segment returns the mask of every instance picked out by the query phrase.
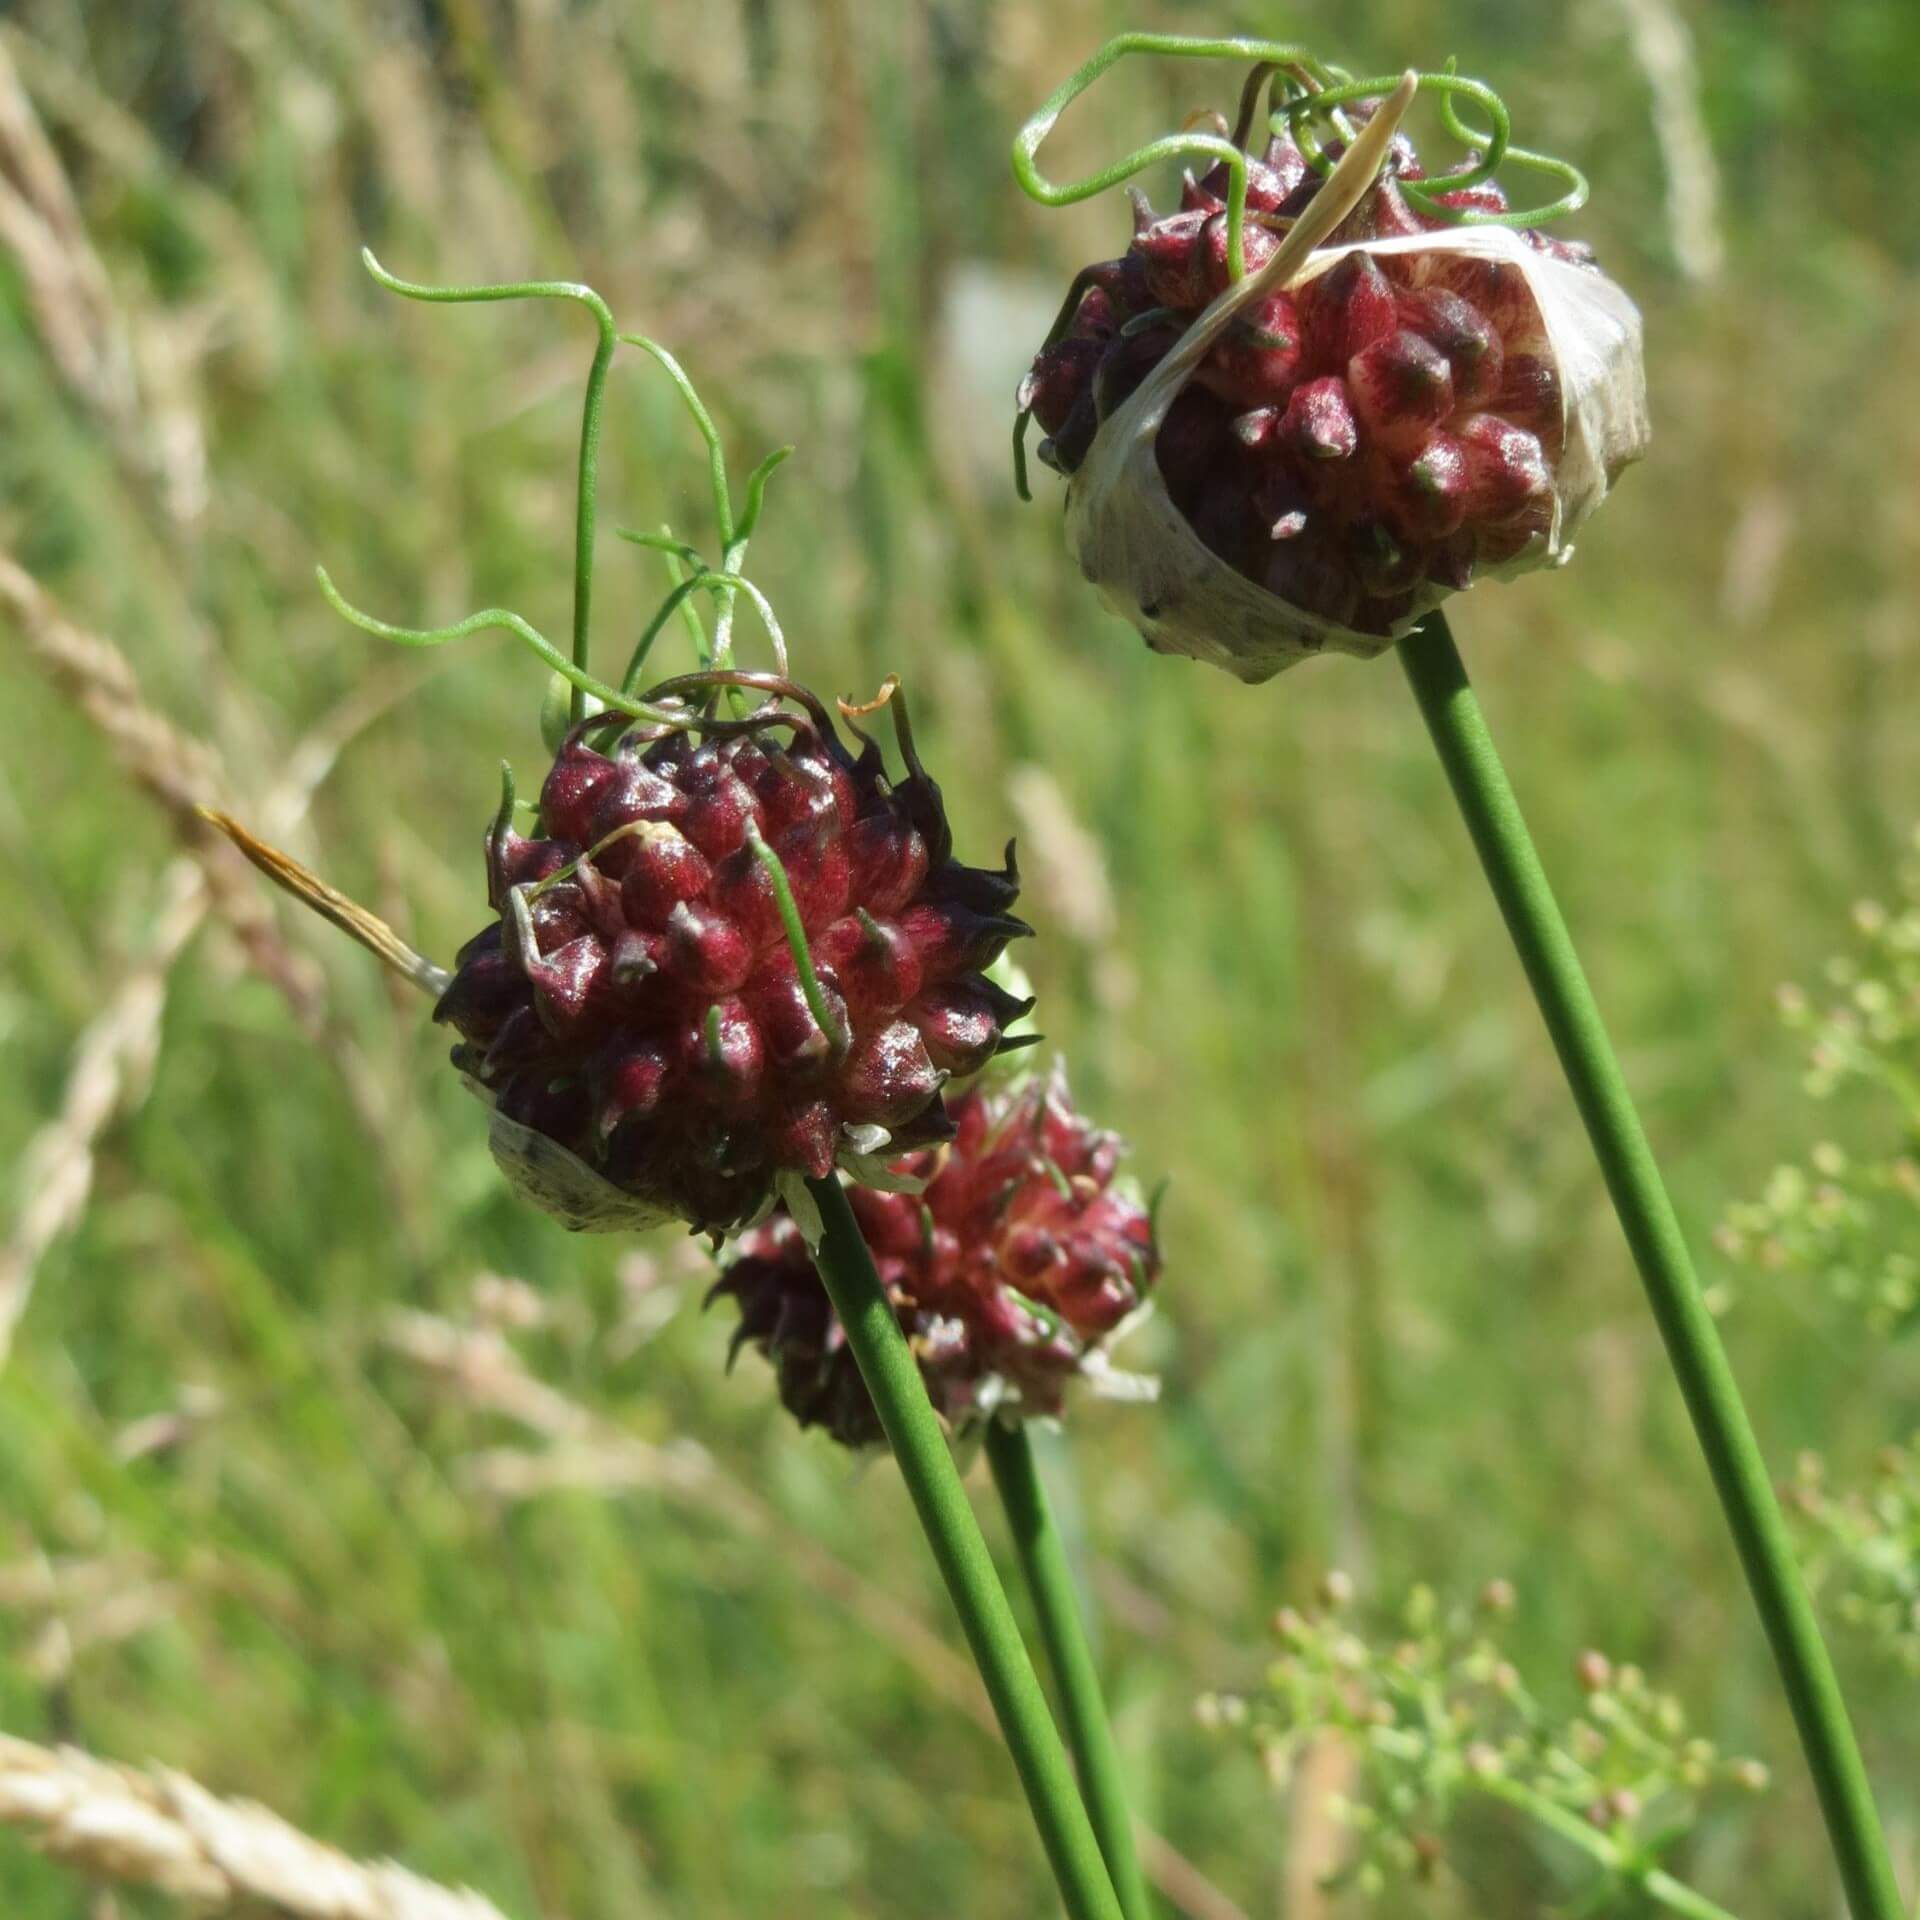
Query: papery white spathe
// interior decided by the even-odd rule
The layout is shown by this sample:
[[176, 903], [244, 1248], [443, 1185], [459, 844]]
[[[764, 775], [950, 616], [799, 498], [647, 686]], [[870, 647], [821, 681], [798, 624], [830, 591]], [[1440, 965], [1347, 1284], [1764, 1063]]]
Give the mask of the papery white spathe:
[[1562, 391], [1563, 448], [1554, 470], [1554, 513], [1550, 530], [1512, 560], [1480, 569], [1479, 578], [1506, 578], [1570, 558], [1572, 534], [1603, 500], [1615, 475], [1644, 452], [1649, 437], [1640, 315], [1630, 297], [1605, 275], [1547, 256], [1503, 226], [1466, 227], [1313, 251], [1295, 273], [1251, 273], [1216, 298], [1119, 409], [1103, 423], [1067, 489], [1067, 541], [1084, 574], [1111, 610], [1130, 621], [1156, 651], [1183, 654], [1221, 666], [1249, 684], [1264, 681], [1294, 663], [1329, 649], [1370, 658], [1384, 650], [1453, 590], [1423, 581], [1411, 608], [1388, 635], [1360, 633], [1296, 608], [1207, 549], [1168, 492], [1155, 454], [1158, 433], [1172, 402], [1242, 307], [1282, 285], [1296, 287], [1316, 279], [1352, 251], [1423, 258], [1470, 257], [1510, 263], [1523, 274]]

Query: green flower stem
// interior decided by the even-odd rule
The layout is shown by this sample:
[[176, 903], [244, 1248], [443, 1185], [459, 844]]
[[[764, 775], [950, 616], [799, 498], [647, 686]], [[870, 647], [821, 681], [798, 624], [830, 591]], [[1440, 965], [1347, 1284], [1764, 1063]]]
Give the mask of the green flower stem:
[[1609, 1874], [1625, 1876], [1651, 1903], [1686, 1920], [1737, 1920], [1735, 1915], [1659, 1868], [1637, 1868], [1624, 1858], [1617, 1842], [1582, 1818], [1521, 1783], [1493, 1774], [1468, 1777], [1470, 1787], [1521, 1811], [1594, 1860]]
[[1775, 1656], [1817, 1791], [1854, 1920], [1905, 1920], [1866, 1773], [1833, 1669], [1796, 1564], [1781, 1509], [1713, 1319], [1704, 1304], [1677, 1219], [1587, 982], [1445, 619], [1434, 612], [1400, 645], [1399, 655], [1549, 1030], [1643, 1281]]
[[1124, 1920], [1060, 1739], [931, 1403], [842, 1186], [832, 1176], [807, 1182], [825, 1228], [816, 1263], [877, 1410], [994, 1707], [1071, 1920]]
[[1098, 1674], [1077, 1604], [1073, 1579], [1025, 1425], [995, 1421], [988, 1426], [985, 1450], [1022, 1567], [1064, 1715], [1067, 1737], [1096, 1834], [1126, 1920], [1150, 1920], [1152, 1909], [1136, 1851], [1132, 1819]]

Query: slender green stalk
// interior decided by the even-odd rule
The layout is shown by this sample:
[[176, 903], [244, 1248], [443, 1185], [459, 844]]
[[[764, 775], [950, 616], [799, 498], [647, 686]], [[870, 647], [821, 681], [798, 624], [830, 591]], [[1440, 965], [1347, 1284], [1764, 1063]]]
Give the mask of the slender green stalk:
[[816, 1265], [844, 1329], [957, 1612], [1015, 1764], [1071, 1920], [1123, 1920], [1091, 1825], [1031, 1662], [915, 1363], [840, 1183], [832, 1176], [808, 1182], [825, 1229]]
[[1067, 1737], [1092, 1823], [1126, 1920], [1150, 1920], [1152, 1909], [1136, 1850], [1132, 1818], [1095, 1662], [1084, 1630], [1068, 1560], [1054, 1520], [1025, 1425], [996, 1422], [989, 1425], [985, 1449], [1026, 1580], [1065, 1719]]
[[1904, 1913], [1864, 1766], [1765, 1463], [1712, 1317], [1702, 1299], [1685, 1241], [1591, 992], [1447, 625], [1438, 613], [1429, 615], [1400, 646], [1400, 657], [1555, 1046], [1640, 1273], [1778, 1665], [1820, 1801], [1854, 1920], [1904, 1920]]

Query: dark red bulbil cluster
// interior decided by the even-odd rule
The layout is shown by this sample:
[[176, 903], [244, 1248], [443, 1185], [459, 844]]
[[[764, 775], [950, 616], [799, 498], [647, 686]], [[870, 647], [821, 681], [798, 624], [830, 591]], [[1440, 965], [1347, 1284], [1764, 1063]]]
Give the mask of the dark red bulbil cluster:
[[[604, 720], [573, 729], [542, 787], [537, 838], [498, 824], [488, 840], [490, 898], [499, 918], [467, 944], [435, 1016], [460, 1031], [454, 1062], [496, 1101], [500, 1115], [557, 1144], [624, 1195], [706, 1232], [732, 1229], [766, 1206], [779, 1172], [824, 1177], [846, 1147], [925, 1145], [952, 1134], [940, 1088], [951, 1075], [975, 1073], [1000, 1047], [1006, 1024], [1027, 1009], [981, 972], [1026, 925], [1009, 914], [1019, 888], [1010, 848], [1004, 872], [967, 867], [954, 859], [938, 787], [918, 768], [891, 784], [874, 743], [851, 755], [818, 704], [788, 688], [803, 710], [783, 707], [760, 726], [633, 730], [603, 752]], [[825, 1019], [816, 1017], [757, 838], [780, 859], [798, 912]]]
[[[1121, 1142], [1076, 1114], [1059, 1071], [1014, 1090], [975, 1086], [953, 1102], [956, 1137], [947, 1146], [901, 1159], [897, 1171], [927, 1181], [918, 1195], [854, 1187], [849, 1198], [937, 1409], [956, 1428], [1001, 1406], [1022, 1414], [1057, 1414], [1068, 1382], [1088, 1370], [1089, 1356], [1137, 1305], [1158, 1278], [1160, 1259], [1149, 1213], [1124, 1183], [1114, 1182]], [[879, 1420], [797, 1226], [784, 1214], [751, 1232], [713, 1292], [733, 1298], [741, 1316], [733, 1345], [757, 1346], [775, 1366], [782, 1403], [806, 1426], [820, 1425], [849, 1447], [881, 1440]]]
[[[1410, 143], [1397, 136], [1388, 166], [1328, 243], [1358, 247], [1319, 276], [1255, 299], [1214, 346], [1172, 405], [1157, 437], [1158, 462], [1171, 498], [1207, 546], [1231, 566], [1308, 615], [1365, 634], [1387, 634], [1409, 612], [1422, 582], [1463, 589], [1479, 568], [1508, 562], [1549, 531], [1563, 426], [1561, 389], [1523, 268], [1511, 262], [1427, 250], [1377, 254], [1360, 243], [1453, 228], [1414, 209], [1399, 183], [1424, 178]], [[1039, 354], [1019, 394], [1047, 434], [1040, 457], [1069, 475], [1082, 464], [1103, 421], [1129, 397], [1203, 309], [1229, 285], [1225, 165], [1186, 183], [1180, 211], [1161, 217], [1137, 193], [1135, 238], [1125, 256], [1088, 269], [1069, 329]], [[1243, 247], [1249, 273], [1266, 261], [1323, 181], [1292, 138], [1280, 135], [1250, 167]], [[1508, 204], [1495, 183], [1437, 192], [1440, 203], [1495, 213]], [[1590, 250], [1531, 230], [1522, 237], [1541, 252], [1574, 265], [1591, 264]]]

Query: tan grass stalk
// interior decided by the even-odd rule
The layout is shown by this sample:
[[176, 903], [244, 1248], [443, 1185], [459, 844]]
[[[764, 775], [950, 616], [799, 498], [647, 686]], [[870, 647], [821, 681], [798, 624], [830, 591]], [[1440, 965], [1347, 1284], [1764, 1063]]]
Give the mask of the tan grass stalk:
[[0, 1822], [30, 1834], [43, 1853], [99, 1882], [156, 1889], [214, 1913], [264, 1909], [304, 1920], [504, 1920], [497, 1907], [476, 1893], [442, 1887], [390, 1862], [359, 1862], [296, 1830], [270, 1811], [251, 1802], [222, 1800], [175, 1771], [123, 1768], [70, 1748], [52, 1749], [0, 1735]]
[[[32, 658], [98, 728], [119, 763], [166, 811], [193, 851], [162, 875], [152, 935], [74, 1047], [60, 1112], [31, 1139], [18, 1164], [19, 1211], [0, 1250], [0, 1366], [4, 1366], [40, 1262], [51, 1246], [78, 1226], [91, 1192], [97, 1141], [114, 1119], [139, 1103], [157, 1051], [170, 970], [214, 907], [259, 970], [284, 993], [304, 1031], [317, 1036], [324, 1013], [318, 969], [288, 947], [250, 879], [205, 827], [196, 806], [225, 790], [215, 754], [148, 706], [131, 666], [115, 646], [71, 623], [32, 578], [0, 551], [0, 615], [12, 614]], [[356, 691], [307, 735], [287, 757], [284, 777], [261, 806], [271, 830], [282, 834], [298, 823], [346, 742], [414, 682], [412, 676], [389, 676]], [[372, 1111], [376, 1101], [357, 1049], [342, 1044], [333, 1049], [361, 1109]]]
[[91, 244], [64, 169], [20, 81], [6, 44], [0, 41], [0, 244], [16, 261], [33, 321], [63, 381], [98, 415], [118, 439], [135, 435], [138, 405], [130, 360], [107, 276]]
[[1614, 0], [1625, 25], [1631, 52], [1647, 83], [1652, 99], [1654, 126], [1667, 179], [1667, 210], [1672, 250], [1681, 271], [1698, 284], [1712, 284], [1724, 270], [1725, 246], [1720, 210], [1720, 178], [1704, 116], [1700, 82], [1691, 33], [1672, 0]]
[[322, 1021], [322, 979], [314, 963], [288, 946], [242, 863], [208, 829], [196, 809], [228, 798], [227, 785], [213, 749], [176, 727], [148, 704], [132, 667], [116, 646], [72, 622], [48, 593], [9, 555], [0, 551], [0, 616], [17, 629], [28, 656], [95, 727], [124, 771], [163, 808], [188, 847], [200, 861], [215, 906], [257, 970], [281, 991], [305, 1030], [317, 1039]]
[[17, 35], [0, 36], [0, 250], [13, 257], [37, 332], [60, 383], [93, 418], [122, 466], [134, 478], [141, 506], [161, 509], [165, 531], [196, 526], [206, 507], [206, 454], [201, 422], [191, 393], [191, 370], [204, 355], [211, 328], [205, 311], [186, 315], [150, 306], [135, 324], [120, 302], [89, 236], [63, 162], [47, 136], [14, 57], [26, 44]]
[[163, 875], [159, 916], [146, 950], [126, 973], [75, 1046], [60, 1112], [31, 1139], [18, 1164], [17, 1183], [22, 1202], [10, 1234], [0, 1248], [0, 1366], [6, 1362], [17, 1324], [28, 1303], [37, 1266], [52, 1244], [78, 1226], [92, 1189], [97, 1141], [113, 1118], [140, 1100], [157, 1055], [168, 972], [205, 917], [208, 893], [196, 863], [181, 858]]
[[12, 23], [0, 24], [0, 46], [46, 119], [59, 127], [64, 137], [121, 185], [156, 193], [189, 222], [197, 237], [220, 260], [220, 280], [231, 296], [236, 282], [244, 286], [262, 325], [279, 303], [271, 274], [262, 260], [257, 239], [233, 203], [202, 181], [177, 155], [166, 151], [126, 102], [101, 90], [83, 70], [68, 63], [54, 47]]
[[0, 551], [0, 611], [18, 631], [30, 659], [102, 735], [118, 764], [180, 824], [200, 833], [193, 811], [198, 804], [223, 797], [223, 786], [215, 753], [205, 743], [184, 733], [148, 704], [133, 668], [117, 646], [71, 621], [50, 594], [10, 555]]

